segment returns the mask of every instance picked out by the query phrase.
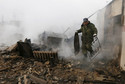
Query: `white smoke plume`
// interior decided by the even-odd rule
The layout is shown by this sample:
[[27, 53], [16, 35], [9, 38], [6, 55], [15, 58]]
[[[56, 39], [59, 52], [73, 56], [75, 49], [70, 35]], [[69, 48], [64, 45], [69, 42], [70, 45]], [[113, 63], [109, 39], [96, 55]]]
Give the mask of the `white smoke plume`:
[[[22, 22], [21, 27], [16, 27], [11, 25], [7, 27], [2, 27], [0, 28], [1, 32], [3, 32], [0, 37], [1, 39], [6, 38], [6, 39], [7, 40], [2, 40], [4, 43], [9, 44], [10, 42], [8, 39], [10, 39], [9, 35], [10, 36], [12, 40], [12, 36], [10, 35], [14, 35], [15, 33], [23, 35], [23, 40], [25, 37], [33, 39], [37, 37], [38, 34], [43, 32], [44, 31], [50, 31], [58, 33], [62, 33], [69, 27], [72, 29], [69, 31], [73, 32], [79, 27], [84, 17], [87, 17], [93, 13], [100, 8], [104, 7], [107, 4], [112, 0], [108, 0], [109, 1], [108, 3], [106, 2], [107, 0], [86, 0], [51, 0], [53, 1], [47, 0], [8, 0], [0, 0], [0, 23], [2, 23], [2, 21], [7, 22], [9, 22], [13, 20], [17, 20]], [[22, 41], [22, 38], [18, 38], [18, 39], [15, 38], [15, 40], [17, 40], [21, 39]], [[67, 31], [67, 35], [72, 35], [71, 34], [71, 33], [69, 34]], [[15, 43], [13, 40], [11, 43]], [[5, 23], [4, 25], [6, 25]], [[11, 33], [10, 31], [11, 29]]]

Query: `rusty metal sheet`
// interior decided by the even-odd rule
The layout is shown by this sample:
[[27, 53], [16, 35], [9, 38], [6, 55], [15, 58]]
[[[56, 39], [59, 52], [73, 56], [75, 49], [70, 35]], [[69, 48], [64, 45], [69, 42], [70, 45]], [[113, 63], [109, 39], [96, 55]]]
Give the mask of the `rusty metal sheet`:
[[54, 62], [58, 62], [58, 53], [57, 52], [49, 51], [33, 51], [33, 57], [38, 60], [43, 62], [47, 61]]

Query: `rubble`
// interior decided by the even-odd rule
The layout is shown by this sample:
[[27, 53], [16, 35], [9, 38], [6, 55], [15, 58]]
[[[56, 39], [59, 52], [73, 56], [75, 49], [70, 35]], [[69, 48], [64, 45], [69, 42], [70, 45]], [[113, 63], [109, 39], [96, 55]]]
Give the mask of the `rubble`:
[[87, 61], [83, 61], [83, 62], [76, 61], [76, 63], [75, 64], [73, 60], [68, 60], [62, 59], [64, 60], [59, 60], [57, 64], [56, 62], [56, 66], [51, 66], [51, 61], [41, 62], [33, 58], [27, 57], [19, 56], [19, 54], [15, 52], [1, 54], [2, 53], [2, 49], [0, 52], [0, 83], [1, 84], [119, 84], [120, 81], [123, 76], [121, 74], [120, 68], [117, 64], [117, 60], [111, 60], [107, 62], [101, 61], [95, 61], [91, 64], [92, 63], [87, 63]]

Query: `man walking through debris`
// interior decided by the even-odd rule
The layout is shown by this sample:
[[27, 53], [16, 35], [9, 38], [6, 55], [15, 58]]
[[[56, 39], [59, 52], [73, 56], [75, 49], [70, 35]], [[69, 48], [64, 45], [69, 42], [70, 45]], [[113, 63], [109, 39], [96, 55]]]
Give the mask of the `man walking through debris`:
[[97, 36], [97, 30], [94, 24], [89, 21], [88, 18], [84, 18], [83, 21], [83, 22], [80, 29], [75, 32], [78, 33], [82, 33], [81, 39], [82, 41], [82, 48], [81, 46], [82, 50], [82, 54], [83, 53], [86, 58], [87, 56], [87, 52], [89, 51], [92, 57], [94, 53], [92, 47], [92, 43], [95, 36]]

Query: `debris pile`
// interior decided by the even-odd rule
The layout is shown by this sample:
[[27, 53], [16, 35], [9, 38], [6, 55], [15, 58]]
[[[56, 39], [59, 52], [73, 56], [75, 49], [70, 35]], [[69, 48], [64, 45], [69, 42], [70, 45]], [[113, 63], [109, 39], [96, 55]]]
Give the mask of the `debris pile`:
[[106, 67], [105, 64], [98, 62], [93, 63], [94, 65], [98, 63], [98, 65], [101, 64], [104, 66], [100, 67], [93, 68], [90, 70], [83, 68], [78, 68], [77, 66], [70, 62], [62, 60], [55, 66], [54, 67], [52, 66], [51, 65], [49, 61], [47, 61], [44, 63], [43, 63], [32, 58], [26, 58], [19, 56], [15, 53], [10, 53], [12, 54], [5, 54], [0, 56], [0, 84], [84, 84], [82, 83], [89, 84], [110, 84], [120, 84], [118, 83], [120, 80], [121, 76], [120, 72], [119, 67], [112, 63], [116, 63], [114, 62], [107, 63]]
[[84, 79], [82, 79], [86, 74], [87, 73], [83, 70], [77, 69], [73, 69], [70, 63], [65, 63], [63, 62], [56, 65], [58, 66], [52, 67], [50, 66], [50, 62], [48, 61], [44, 63], [40, 62], [37, 61], [31, 58], [25, 58], [18, 56], [5, 56], [5, 55], [0, 57], [0, 84], [16, 84], [20, 82], [22, 84], [25, 82], [24, 80], [28, 80], [27, 81], [28, 84], [32, 84], [33, 83], [38, 84], [42, 84], [39, 82], [43, 82], [42, 81], [47, 84], [55, 84], [59, 83], [59, 84], [63, 83], [62, 84], [66, 83], [70, 84], [68, 83], [75, 83], [80, 81], [83, 82], [82, 80]]
[[[50, 53], [52, 52], [46, 53], [44, 50], [44, 54], [42, 51], [33, 51], [28, 43], [18, 42], [16, 42], [18, 43], [6, 49], [0, 50], [0, 84], [84, 84], [119, 84], [119, 81], [120, 83], [122, 77], [120, 69], [117, 58], [113, 60], [107, 61], [103, 60], [105, 59], [100, 60], [96, 60], [93, 62], [89, 62], [84, 59], [82, 62], [70, 58], [64, 59], [57, 58], [57, 53]], [[49, 55], [51, 57], [56, 56], [53, 58], [57, 60], [51, 60], [53, 59], [48, 58]], [[46, 59], [50, 59], [50, 60], [41, 61], [42, 58], [42, 60]], [[37, 57], [39, 59], [35, 59], [33, 56]], [[38, 57], [42, 57], [41, 59]]]

